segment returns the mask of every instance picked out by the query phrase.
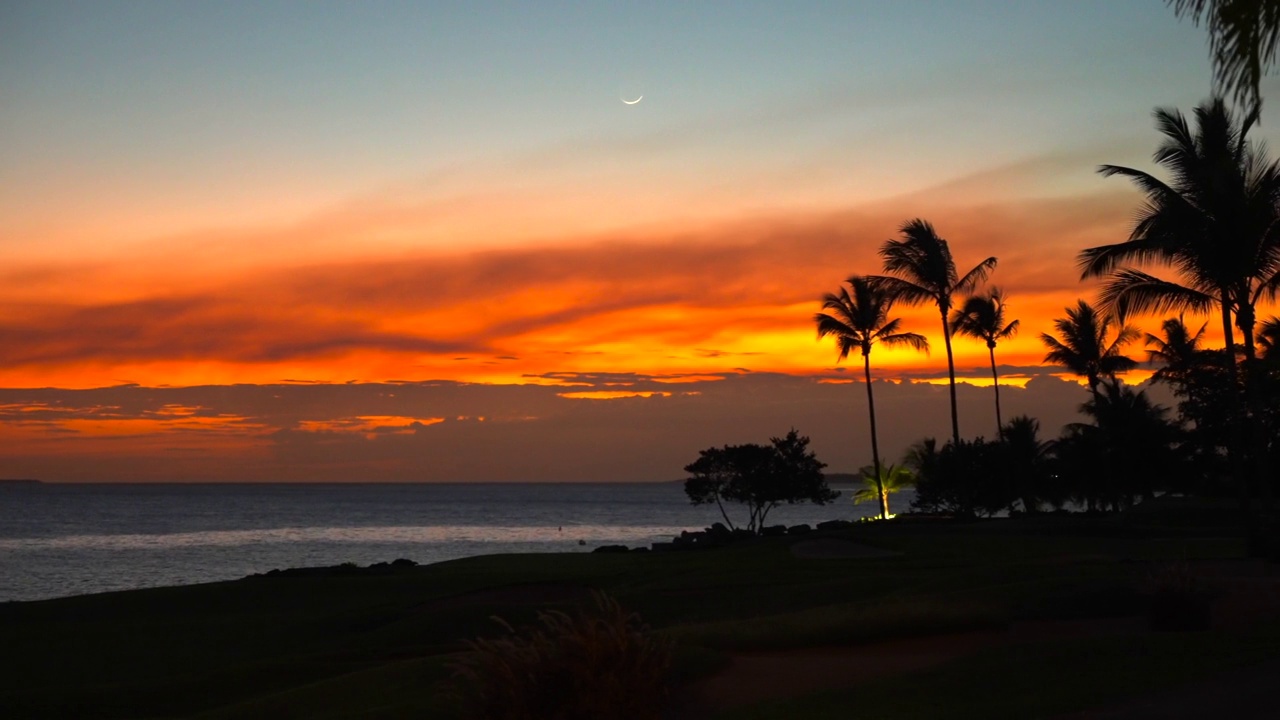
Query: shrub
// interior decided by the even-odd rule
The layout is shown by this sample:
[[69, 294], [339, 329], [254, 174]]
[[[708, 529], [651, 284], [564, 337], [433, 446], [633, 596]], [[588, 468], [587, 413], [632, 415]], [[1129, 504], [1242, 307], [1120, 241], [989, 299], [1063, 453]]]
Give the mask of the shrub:
[[672, 654], [671, 640], [652, 632], [635, 613], [627, 613], [612, 597], [597, 591], [594, 611], [580, 611], [573, 615], [558, 611], [539, 612], [537, 625], [517, 630], [500, 618], [493, 618], [508, 631], [503, 637], [479, 639], [468, 643], [471, 652], [455, 665], [453, 689], [463, 717], [490, 720], [576, 720], [583, 719], [646, 720], [660, 718], [667, 695], [666, 681]]

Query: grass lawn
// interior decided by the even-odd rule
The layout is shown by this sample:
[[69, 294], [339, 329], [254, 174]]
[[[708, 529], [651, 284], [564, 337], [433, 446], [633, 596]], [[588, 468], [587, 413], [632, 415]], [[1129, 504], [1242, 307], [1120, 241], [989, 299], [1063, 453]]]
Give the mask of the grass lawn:
[[[1107, 520], [1045, 518], [960, 524], [871, 523], [845, 530], [841, 537], [900, 552], [898, 556], [857, 559], [799, 559], [789, 551], [794, 538], [781, 537], [715, 550], [657, 553], [484, 556], [381, 575], [283, 576], [0, 605], [0, 633], [5, 667], [0, 668], [0, 717], [200, 718], [364, 718], [449, 717], [436, 691], [448, 677], [448, 661], [466, 639], [498, 631], [493, 614], [517, 624], [531, 622], [539, 609], [583, 604], [592, 588], [607, 590], [657, 629], [669, 631], [678, 642], [677, 675], [682, 681], [719, 669], [727, 651], [838, 644], [1004, 624], [1019, 618], [1109, 617], [1135, 614], [1143, 605], [1136, 587], [1153, 563], [1182, 559], [1242, 557], [1243, 541], [1201, 531], [1141, 531]], [[1036, 650], [1034, 664], [1004, 648], [985, 651], [972, 661], [846, 694], [824, 695], [742, 717], [823, 717], [822, 711], [901, 707], [903, 703], [944, 703], [962, 718], [966, 707], [991, 709], [994, 695], [1016, 715], [1076, 683], [1062, 678], [1093, 672], [1097, 688], [1129, 691], [1160, 680], [1265, 656], [1271, 650], [1233, 636], [1207, 633], [1193, 636], [1142, 636], [1142, 647], [1051, 645]], [[1204, 645], [1193, 660], [1183, 651], [1197, 643]], [[1024, 678], [1011, 687], [1001, 678]]]

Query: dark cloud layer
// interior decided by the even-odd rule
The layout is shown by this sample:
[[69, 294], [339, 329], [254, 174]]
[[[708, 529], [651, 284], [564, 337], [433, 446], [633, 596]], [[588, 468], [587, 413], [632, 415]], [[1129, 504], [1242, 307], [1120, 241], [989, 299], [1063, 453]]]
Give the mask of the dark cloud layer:
[[[748, 372], [690, 382], [638, 374], [557, 375], [566, 386], [468, 384], [451, 382], [324, 385], [248, 385], [165, 388], [127, 386], [89, 390], [0, 390], [0, 430], [26, 439], [1, 446], [6, 476], [34, 476], [49, 481], [636, 481], [676, 479], [701, 448], [727, 443], [762, 442], [793, 427], [811, 436], [818, 455], [836, 471], [850, 471], [869, 461], [865, 388], [859, 383], [827, 383], [818, 378]], [[923, 383], [875, 382], [882, 448], [894, 459], [911, 443], [927, 435], [946, 437], [949, 426], [946, 386]], [[1047, 437], [1078, 418], [1076, 407], [1087, 398], [1080, 385], [1044, 375], [1031, 380], [1026, 388], [1002, 387], [1005, 418], [1024, 413], [1039, 417]], [[960, 385], [962, 432], [967, 436], [995, 434], [991, 389]], [[568, 390], [617, 390], [663, 394], [607, 400], [572, 399], [561, 396]]]

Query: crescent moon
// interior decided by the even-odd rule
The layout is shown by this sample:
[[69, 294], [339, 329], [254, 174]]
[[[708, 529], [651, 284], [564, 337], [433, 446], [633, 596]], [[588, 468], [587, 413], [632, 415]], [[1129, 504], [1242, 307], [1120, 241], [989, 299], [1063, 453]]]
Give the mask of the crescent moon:
[[629, 101], [624, 98], [620, 100], [625, 104], [630, 105], [634, 105], [638, 103], [642, 100], [644, 96], [640, 94], [635, 100]]

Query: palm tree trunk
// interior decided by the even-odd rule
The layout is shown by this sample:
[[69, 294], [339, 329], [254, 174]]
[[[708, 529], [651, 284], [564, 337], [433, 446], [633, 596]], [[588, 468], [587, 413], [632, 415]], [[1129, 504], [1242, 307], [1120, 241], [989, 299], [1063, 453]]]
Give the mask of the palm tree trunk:
[[869, 362], [869, 352], [864, 351], [864, 373], [869, 409], [871, 438], [873, 457], [873, 466], [878, 493], [881, 498], [881, 519], [887, 519], [887, 504], [884, 500], [884, 493], [879, 452], [878, 446], [876, 420]]
[[994, 346], [989, 344], [989, 349], [990, 361], [993, 378], [993, 385], [995, 397], [995, 405], [997, 424], [997, 437], [1003, 439], [1003, 425], [1001, 415], [998, 376], [994, 356]]
[[958, 424], [955, 371], [951, 342], [951, 333], [947, 318], [947, 309], [940, 304], [945, 345], [948, 364], [951, 420], [953, 433], [953, 441], [958, 447], [960, 439]]
[[1244, 430], [1241, 415], [1242, 404], [1240, 394], [1241, 381], [1240, 370], [1235, 355], [1230, 296], [1227, 288], [1222, 288], [1220, 302], [1223, 323], [1225, 352], [1232, 386], [1227, 398], [1231, 432], [1229, 433], [1227, 452], [1232, 474], [1237, 483], [1240, 508], [1245, 520], [1247, 532], [1252, 532], [1250, 490], [1248, 473], [1244, 470], [1239, 441]]

